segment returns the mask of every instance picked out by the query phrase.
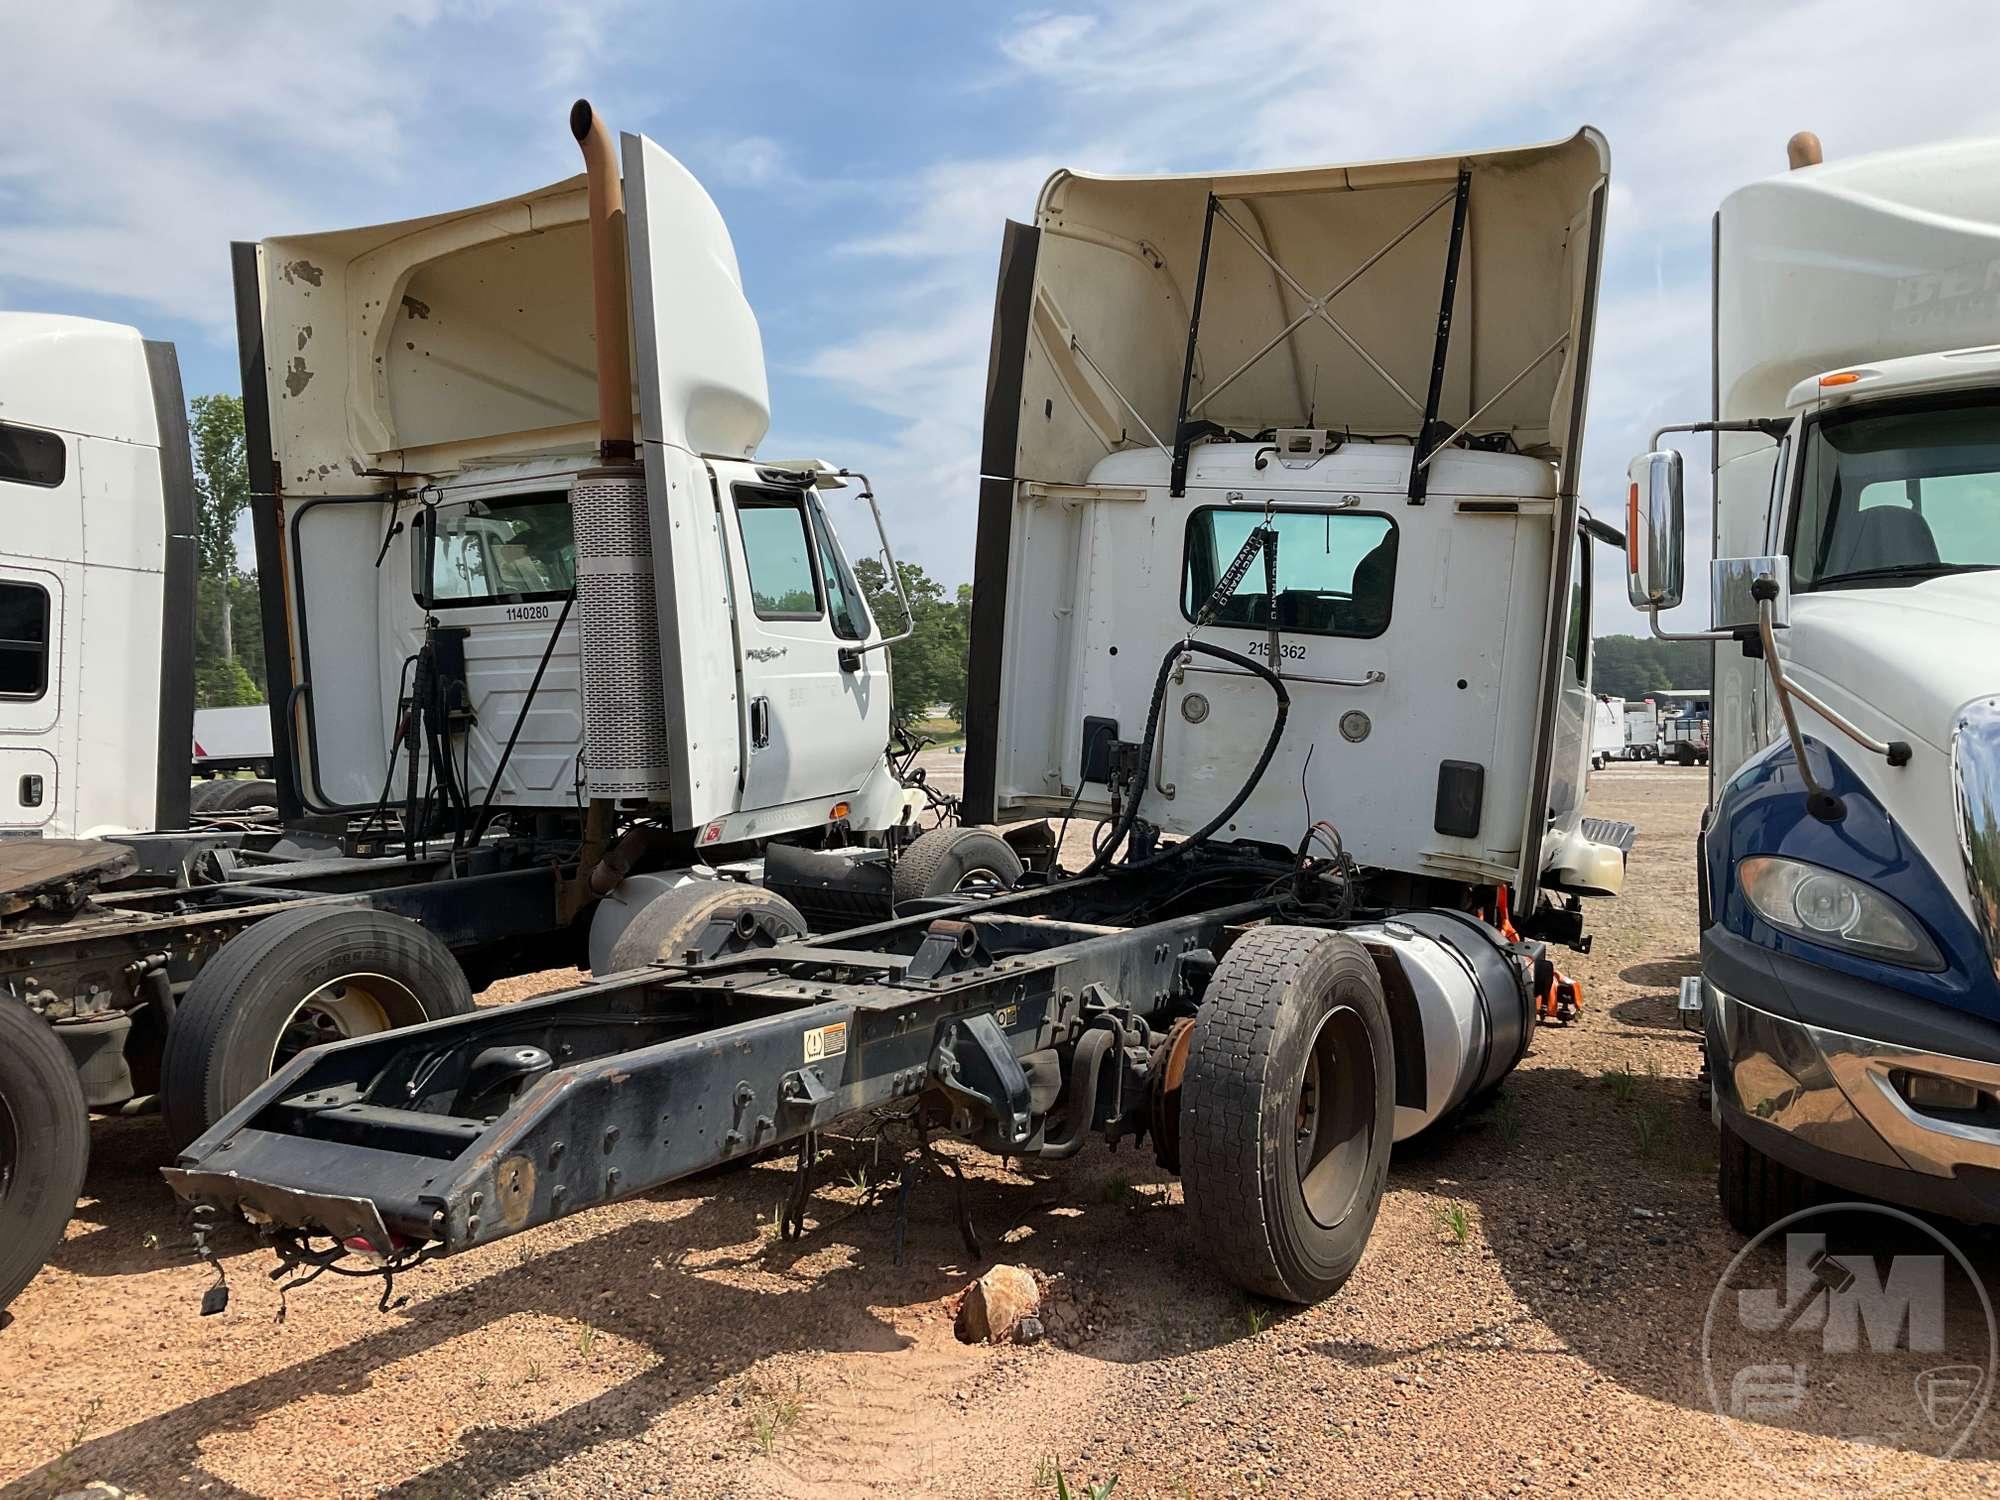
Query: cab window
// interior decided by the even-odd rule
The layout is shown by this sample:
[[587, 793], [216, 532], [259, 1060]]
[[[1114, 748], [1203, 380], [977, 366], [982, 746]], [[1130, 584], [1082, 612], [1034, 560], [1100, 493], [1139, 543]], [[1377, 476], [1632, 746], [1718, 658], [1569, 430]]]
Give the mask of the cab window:
[[838, 545], [829, 521], [816, 499], [811, 504], [813, 528], [827, 600], [829, 618], [836, 635], [843, 639], [859, 641], [868, 637], [870, 623], [861, 591]]
[[0, 421], [0, 480], [50, 488], [60, 485], [66, 474], [66, 453], [62, 437], [55, 433]]
[[1590, 550], [1588, 538], [1579, 530], [1575, 544], [1569, 625], [1566, 648], [1573, 674], [1578, 684], [1587, 685], [1589, 680], [1590, 618], [1591, 597]]
[[[1398, 535], [1394, 521], [1383, 515], [1342, 510], [1286, 509], [1271, 515], [1278, 536], [1276, 607], [1278, 628], [1288, 632], [1369, 638], [1380, 635], [1388, 626], [1393, 601]], [[1200, 507], [1190, 515], [1186, 531], [1182, 599], [1184, 617], [1192, 621], [1219, 584], [1253, 530], [1265, 522], [1262, 508]], [[1221, 602], [1214, 619], [1220, 625], [1267, 630], [1272, 625], [1263, 557], [1259, 554], [1230, 596]]]
[[38, 585], [12, 582], [0, 583], [0, 697], [11, 699], [38, 699], [46, 693], [51, 604], [49, 593]]
[[822, 613], [806, 513], [798, 495], [773, 491], [738, 490], [735, 502], [753, 609], [758, 618], [769, 620], [807, 620], [820, 618]]
[[494, 603], [516, 603], [562, 598], [574, 588], [576, 556], [568, 497], [536, 496], [442, 503], [432, 509], [429, 519], [429, 604], [440, 609]]

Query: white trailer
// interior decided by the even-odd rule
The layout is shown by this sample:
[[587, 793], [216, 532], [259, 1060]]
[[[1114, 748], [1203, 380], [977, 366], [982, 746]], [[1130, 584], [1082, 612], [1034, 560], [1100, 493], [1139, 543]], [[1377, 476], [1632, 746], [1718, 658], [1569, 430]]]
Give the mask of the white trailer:
[[1655, 700], [1648, 698], [1636, 704], [1627, 701], [1624, 712], [1623, 734], [1624, 746], [1623, 757], [1632, 760], [1657, 760], [1659, 753], [1660, 725], [1660, 712]]
[[[1956, 142], [1822, 165], [1816, 139], [1794, 138], [1791, 172], [1732, 193], [1716, 218], [1715, 420], [1664, 430], [1715, 432], [1716, 548], [1711, 587], [1715, 647], [1713, 764], [1701, 852], [1702, 975], [1684, 982], [1682, 1007], [1704, 1027], [1721, 1140], [1721, 1199], [1735, 1226], [1754, 1232], [1830, 1186], [1986, 1222], [2000, 1214], [2000, 809], [2000, 211], [2000, 141]], [[1680, 457], [1656, 440], [1631, 471], [1633, 602], [1656, 612], [1681, 596]]]
[[1613, 700], [1607, 695], [1599, 694], [1594, 707], [1591, 741], [1591, 769], [1601, 769], [1610, 761], [1626, 758], [1625, 706], [1622, 700]]

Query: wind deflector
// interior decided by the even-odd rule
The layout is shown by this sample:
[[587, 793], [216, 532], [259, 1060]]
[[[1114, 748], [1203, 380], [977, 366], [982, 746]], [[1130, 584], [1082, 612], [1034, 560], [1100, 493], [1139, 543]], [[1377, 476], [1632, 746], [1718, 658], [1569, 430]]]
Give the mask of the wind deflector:
[[1010, 477], [1077, 484], [1108, 451], [1173, 444], [1182, 418], [1245, 434], [1286, 425], [1420, 440], [1430, 408], [1432, 447], [1462, 428], [1564, 464], [1594, 282], [1586, 273], [1598, 188], [1608, 172], [1608, 148], [1596, 131], [1547, 145], [1355, 166], [1131, 179], [1059, 171], [1043, 189], [1035, 221], [1040, 234], [1030, 304], [1014, 378], [1018, 438]]

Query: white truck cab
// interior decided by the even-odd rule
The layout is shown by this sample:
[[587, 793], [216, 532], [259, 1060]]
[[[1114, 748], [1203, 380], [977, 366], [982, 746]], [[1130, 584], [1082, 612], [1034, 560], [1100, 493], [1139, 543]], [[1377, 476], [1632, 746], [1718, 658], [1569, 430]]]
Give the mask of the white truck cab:
[[[1508, 890], [1524, 920], [1545, 902], [1563, 905], [1580, 932], [1579, 896], [1617, 893], [1631, 830], [1583, 819], [1584, 780], [1592, 757], [1588, 547], [1621, 536], [1584, 516], [1575, 490], [1608, 148], [1587, 129], [1549, 146], [1357, 167], [1193, 177], [1105, 178], [1061, 171], [1044, 187], [1033, 224], [1008, 228], [989, 390], [972, 641], [967, 816], [1001, 821], [1036, 815], [1111, 817], [1137, 797], [1160, 834], [1195, 837], [1220, 814], [1223, 835], [1291, 850], [1324, 820], [1353, 859], [1424, 888]], [[1226, 654], [1180, 661], [1156, 697], [1160, 647], [1199, 635]], [[1242, 662], [1265, 663], [1289, 696], [1289, 719], [1273, 741], [1273, 685]], [[1239, 804], [1229, 796], [1255, 767], [1254, 787]]]
[[272, 238], [237, 250], [246, 360], [261, 381], [250, 429], [261, 571], [278, 728], [281, 804], [289, 813], [354, 814], [389, 805], [460, 831], [487, 818], [604, 809], [607, 819], [644, 819], [676, 866], [786, 838], [881, 834], [906, 822], [910, 798], [884, 759], [891, 734], [888, 636], [867, 609], [822, 497], [868, 492], [865, 479], [816, 460], [774, 463], [757, 455], [770, 418], [762, 344], [725, 223], [701, 185], [659, 145], [630, 134], [616, 147], [584, 104], [575, 125], [593, 173], [493, 203], [383, 226]]
[[[1717, 216], [1716, 420], [1676, 429], [1715, 432], [1718, 558], [1711, 571], [1715, 664], [1711, 803], [1702, 834], [1702, 976], [1684, 984], [1683, 1011], [1703, 1018], [1720, 1127], [1723, 1204], [1739, 1228], [1756, 1231], [1822, 1183], [1988, 1222], [2000, 1214], [2000, 860], [2000, 344], [2000, 142], [1957, 142], [1821, 166], [1816, 140], [1794, 138], [1792, 173], [1734, 193]], [[1680, 595], [1680, 457], [1657, 441], [1631, 469], [1632, 599], [1655, 614]]]
[[131, 327], [69, 316], [0, 311], [0, 497], [8, 506], [8, 524], [0, 545], [0, 835], [76, 838], [186, 826], [193, 711], [194, 496], [182, 389], [173, 345], [144, 339]]

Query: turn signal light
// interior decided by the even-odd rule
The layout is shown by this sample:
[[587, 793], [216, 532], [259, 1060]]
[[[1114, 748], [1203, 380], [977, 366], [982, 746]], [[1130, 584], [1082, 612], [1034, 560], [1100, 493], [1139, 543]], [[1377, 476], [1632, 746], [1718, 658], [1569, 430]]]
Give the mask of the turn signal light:
[[834, 804], [830, 810], [828, 817], [830, 821], [839, 821], [849, 817], [851, 810], [850, 804], [844, 800]]
[[1639, 566], [1639, 487], [1636, 481], [1629, 485], [1626, 537], [1628, 572], [1637, 573]]
[[1820, 377], [1818, 384], [1823, 388], [1843, 386], [1857, 382], [1861, 377], [1859, 372], [1853, 371], [1840, 372], [1828, 374]]

